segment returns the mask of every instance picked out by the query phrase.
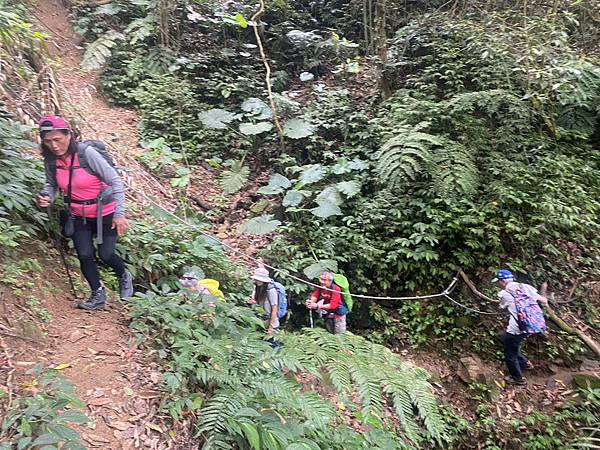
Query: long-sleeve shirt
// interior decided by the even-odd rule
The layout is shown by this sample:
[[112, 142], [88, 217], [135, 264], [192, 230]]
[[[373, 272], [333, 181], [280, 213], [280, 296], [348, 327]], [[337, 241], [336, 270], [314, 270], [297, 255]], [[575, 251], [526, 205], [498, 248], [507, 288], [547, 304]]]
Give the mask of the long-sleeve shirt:
[[[80, 201], [93, 200], [108, 186], [112, 186], [112, 201], [104, 206], [102, 212], [104, 216], [113, 213], [115, 218], [123, 217], [125, 212], [124, 205], [125, 201], [124, 184], [118, 173], [93, 146], [88, 146], [85, 150], [85, 156], [89, 167], [95, 176], [79, 166], [78, 156], [76, 152], [73, 159], [73, 170], [71, 186], [71, 196], [73, 200]], [[52, 202], [56, 199], [59, 189], [68, 194], [69, 169], [71, 165], [71, 155], [67, 155], [66, 161], [54, 158], [46, 158], [45, 165], [46, 181], [41, 194], [48, 196]], [[89, 218], [96, 218], [96, 205], [86, 205], [71, 203], [71, 213], [77, 216]]]
[[[273, 306], [278, 305], [278, 296], [277, 291], [274, 286], [266, 289], [265, 294], [260, 298], [256, 298], [256, 288], [254, 288], [251, 296], [265, 311], [269, 317], [265, 321], [265, 327], [268, 328], [271, 326], [271, 315], [273, 308]], [[272, 325], [273, 329], [278, 329], [280, 325], [279, 323], [279, 319], [276, 315], [274, 323]]]
[[[343, 304], [340, 287], [332, 283], [332, 286], [333, 292], [329, 290], [318, 288], [315, 289], [312, 295], [312, 297], [318, 301], [323, 300], [323, 304], [330, 304], [329, 311], [333, 312], [340, 306]], [[334, 318], [340, 318], [344, 316], [334, 314]]]
[[[524, 332], [520, 330], [516, 319], [517, 313], [515, 299], [510, 293], [505, 290], [501, 290], [498, 294], [501, 309], [507, 309], [510, 314], [510, 316], [506, 330], [507, 333], [515, 335], [523, 334]], [[520, 286], [522, 286], [528, 296], [537, 300], [540, 296], [537, 290], [533, 286], [526, 284], [514, 282], [510, 282], [507, 287], [510, 291], [514, 293], [514, 290]]]

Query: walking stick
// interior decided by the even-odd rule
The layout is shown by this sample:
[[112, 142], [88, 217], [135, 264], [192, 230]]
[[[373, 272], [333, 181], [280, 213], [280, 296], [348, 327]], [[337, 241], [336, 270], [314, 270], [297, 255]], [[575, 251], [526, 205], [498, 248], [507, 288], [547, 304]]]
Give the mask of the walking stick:
[[[55, 228], [50, 232], [53, 236], [55, 246], [59, 251], [62, 263], [64, 267], [68, 277], [71, 290], [76, 300], [78, 297], [74, 284], [73, 280], [66, 258], [63, 248], [60, 241], [60, 238]], [[52, 222], [53, 218], [51, 206], [47, 206], [46, 211], [50, 222]], [[52, 225], [51, 223], [51, 228], [53, 228]]]
[[314, 310], [310, 309], [310, 327], [313, 328], [314, 328], [313, 315], [313, 311]]

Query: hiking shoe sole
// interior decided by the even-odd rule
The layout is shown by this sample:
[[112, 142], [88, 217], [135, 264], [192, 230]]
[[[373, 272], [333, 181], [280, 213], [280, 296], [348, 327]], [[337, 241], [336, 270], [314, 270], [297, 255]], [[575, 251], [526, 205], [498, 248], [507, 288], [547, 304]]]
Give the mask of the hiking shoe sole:
[[506, 383], [512, 385], [525, 386], [527, 385], [527, 381], [524, 377], [520, 379], [514, 379], [514, 378], [510, 376], [505, 378]]
[[120, 299], [124, 299], [132, 297], [134, 293], [133, 281], [132, 276], [130, 272], [126, 271], [123, 275], [121, 279], [119, 279], [120, 295]]
[[96, 305], [85, 303], [80, 303], [76, 305], [78, 309], [81, 309], [87, 311], [95, 311], [104, 310], [106, 304]]

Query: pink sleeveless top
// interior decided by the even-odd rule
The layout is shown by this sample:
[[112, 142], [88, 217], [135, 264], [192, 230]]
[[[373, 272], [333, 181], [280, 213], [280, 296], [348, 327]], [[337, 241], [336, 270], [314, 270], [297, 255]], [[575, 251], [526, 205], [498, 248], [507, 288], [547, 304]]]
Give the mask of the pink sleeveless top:
[[[95, 199], [103, 189], [105, 189], [108, 185], [104, 183], [97, 177], [91, 174], [84, 169], [79, 167], [79, 163], [77, 154], [75, 154], [73, 162], [73, 170], [71, 186], [72, 194], [71, 192], [72, 199], [82, 201]], [[69, 155], [66, 162], [59, 159], [56, 160], [56, 177], [57, 183], [61, 190], [66, 194], [68, 193], [69, 171], [71, 156]], [[85, 205], [71, 203], [71, 213], [76, 216], [88, 218], [96, 218], [97, 214], [97, 204]], [[115, 201], [111, 202], [103, 206], [102, 216], [106, 216], [113, 213], [115, 209]]]

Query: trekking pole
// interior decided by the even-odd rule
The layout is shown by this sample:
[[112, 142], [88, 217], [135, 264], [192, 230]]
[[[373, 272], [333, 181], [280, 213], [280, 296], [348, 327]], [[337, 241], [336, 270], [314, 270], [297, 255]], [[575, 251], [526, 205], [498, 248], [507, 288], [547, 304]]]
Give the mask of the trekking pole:
[[[68, 277], [71, 290], [73, 294], [76, 299], [78, 298], [71, 273], [66, 259], [66, 256], [62, 247], [58, 233], [54, 228], [51, 232], [53, 236], [55, 246], [59, 251], [62, 263], [64, 267]], [[53, 217], [52, 213], [51, 206], [47, 206], [46, 210], [52, 229], [52, 223]]]
[[310, 309], [310, 327], [313, 328], [314, 328], [313, 315], [313, 311], [314, 310]]

